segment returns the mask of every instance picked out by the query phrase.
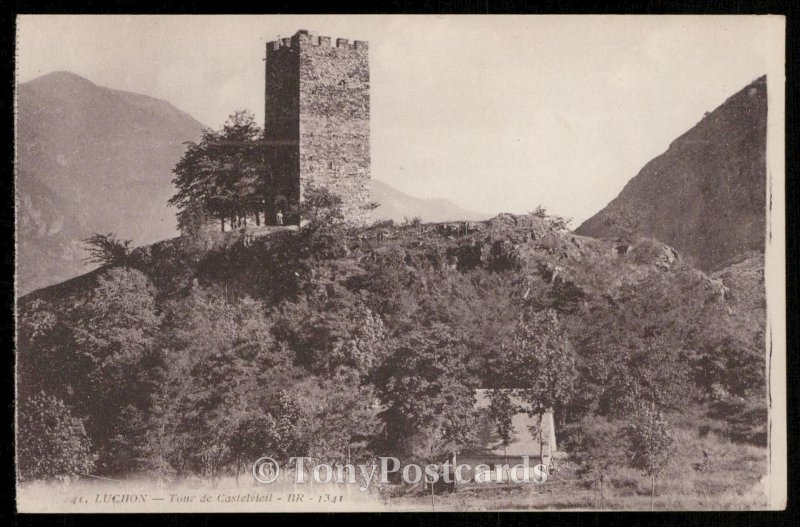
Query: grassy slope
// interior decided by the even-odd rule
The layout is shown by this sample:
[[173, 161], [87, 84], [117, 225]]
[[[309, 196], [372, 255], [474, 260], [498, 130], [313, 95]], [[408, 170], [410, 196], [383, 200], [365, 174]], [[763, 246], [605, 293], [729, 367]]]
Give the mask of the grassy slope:
[[[503, 483], [488, 485], [467, 484], [455, 493], [435, 495], [434, 504], [437, 511], [456, 510], [561, 510], [565, 509], [662, 510], [748, 510], [766, 507], [767, 503], [761, 481], [767, 471], [768, 449], [761, 447], [732, 442], [712, 432], [702, 435], [697, 428], [697, 421], [705, 419], [700, 415], [669, 415], [675, 429], [674, 437], [678, 445], [678, 452], [657, 482], [656, 497], [652, 501], [650, 494], [650, 479], [633, 469], [624, 466], [614, 467], [609, 471], [602, 496], [594, 482], [577, 474], [574, 465], [568, 458], [558, 462], [557, 469], [543, 485]], [[431, 510], [431, 499], [428, 494], [403, 496], [392, 501], [392, 506], [402, 509]], [[702, 472], [695, 468], [704, 461], [703, 451], [714, 453], [710, 470]]]

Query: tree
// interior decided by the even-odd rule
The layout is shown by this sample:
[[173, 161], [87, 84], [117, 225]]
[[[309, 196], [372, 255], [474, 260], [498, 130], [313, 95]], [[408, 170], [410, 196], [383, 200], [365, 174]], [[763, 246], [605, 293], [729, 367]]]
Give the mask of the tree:
[[369, 460], [372, 456], [373, 442], [381, 427], [373, 407], [375, 400], [375, 393], [371, 386], [363, 382], [362, 377], [358, 371], [343, 367], [325, 376], [308, 376], [296, 383], [290, 393], [298, 408], [299, 417], [296, 422], [305, 440], [306, 454], [319, 462], [342, 463]]
[[17, 453], [18, 473], [21, 480], [44, 480], [55, 479], [70, 481], [92, 472], [96, 458], [92, 452], [92, 445], [81, 420], [73, 416], [70, 410], [61, 400], [41, 392], [33, 397], [24, 401], [19, 405], [17, 425]]
[[554, 416], [563, 421], [564, 412], [573, 396], [577, 376], [573, 349], [563, 334], [557, 313], [553, 310], [534, 311], [529, 309], [520, 319], [511, 337], [504, 342], [501, 351], [501, 369], [506, 388], [512, 388], [521, 399], [530, 405], [529, 412], [536, 415], [553, 410]]
[[[765, 356], [764, 352], [765, 344], [762, 335], [751, 343], [731, 332], [727, 332], [720, 335], [703, 335], [702, 347], [696, 361], [695, 374], [699, 385], [709, 392], [713, 390], [715, 386], [721, 387], [726, 392], [738, 397], [746, 397], [752, 394], [763, 395], [765, 391], [766, 377]], [[706, 328], [707, 333], [711, 333], [710, 329]]]
[[385, 358], [387, 333], [381, 318], [366, 306], [357, 296], [345, 294], [335, 297], [304, 297], [297, 302], [286, 302], [275, 312], [274, 334], [294, 351], [299, 364], [315, 374], [328, 375], [342, 367], [352, 368], [365, 375], [369, 373]]
[[176, 193], [168, 202], [178, 208], [179, 227], [185, 232], [191, 232], [197, 229], [198, 218], [210, 217], [220, 221], [221, 231], [225, 231], [225, 221], [232, 228], [251, 215], [255, 217], [256, 223], [260, 223], [260, 212], [265, 210], [267, 185], [264, 172], [263, 131], [256, 123], [254, 114], [245, 110], [240, 110], [231, 115], [220, 130], [203, 129], [200, 141], [187, 143], [187, 149], [173, 170]]
[[37, 299], [32, 302], [21, 302], [17, 323], [18, 333], [17, 348], [18, 396], [21, 400], [35, 395], [44, 390], [71, 405], [76, 402], [75, 393], [86, 393], [87, 378], [95, 364], [86, 356], [76, 355], [72, 322], [62, 309], [41, 299]]
[[89, 255], [86, 259], [87, 261], [107, 266], [127, 266], [131, 250], [130, 247], [132, 240], [119, 240], [112, 232], [104, 235], [96, 233], [92, 236], [83, 240], [87, 251]]
[[546, 208], [539, 204], [534, 211], [530, 212], [531, 215], [542, 219], [546, 219], [547, 217], [547, 212]]
[[84, 304], [73, 313], [75, 338], [79, 353], [88, 357], [96, 367], [90, 376], [99, 396], [104, 399], [112, 394], [117, 394], [128, 388], [130, 383], [136, 379], [138, 363], [151, 348], [160, 322], [155, 299], [155, 290], [147, 277], [139, 271], [130, 268], [118, 267], [109, 270], [98, 277], [97, 284]]
[[489, 411], [491, 416], [494, 421], [496, 428], [505, 452], [506, 448], [510, 445], [513, 438], [513, 417], [520, 409], [514, 404], [508, 391], [498, 389], [490, 391], [490, 402]]
[[126, 267], [112, 267], [97, 275], [93, 287], [73, 297], [73, 301], [63, 304], [38, 301], [26, 305], [20, 312], [19, 367], [19, 396], [22, 401], [43, 390], [61, 401], [84, 420], [82, 424], [98, 451], [94, 469], [99, 472], [125, 472], [136, 467], [138, 460], [136, 449], [141, 441], [141, 427], [136, 423], [148, 407], [152, 384], [148, 381], [158, 354], [155, 343], [161, 321], [156, 304], [155, 292], [148, 278], [140, 272]]
[[301, 230], [299, 241], [302, 245], [308, 257], [318, 260], [341, 257], [346, 253], [345, 242], [348, 225], [342, 208], [343, 198], [337, 194], [324, 187], [317, 187], [309, 185], [304, 191], [303, 198], [299, 206], [300, 218], [306, 221]]
[[630, 458], [628, 441], [629, 439], [622, 421], [592, 415], [588, 415], [577, 421], [570, 424], [561, 429], [561, 443], [570, 454], [570, 459], [578, 465], [577, 475], [584, 477], [588, 475], [596, 492], [596, 507], [600, 509], [604, 505], [606, 497], [605, 493], [606, 483], [610, 471], [615, 467], [623, 464]]
[[149, 449], [155, 469], [162, 469], [161, 452], [169, 452], [167, 461], [175, 470], [194, 473], [213, 483], [218, 481], [224, 470], [232, 465], [239, 471], [243, 462], [254, 452], [256, 435], [263, 434], [261, 446], [276, 451], [277, 439], [271, 440], [270, 435], [281, 421], [283, 411], [278, 389], [287, 381], [285, 375], [291, 359], [283, 348], [275, 343], [261, 303], [246, 297], [234, 300], [225, 299], [218, 291], [196, 288], [188, 298], [169, 304], [164, 330], [168, 333], [165, 369], [162, 373], [165, 393], [152, 402], [158, 405], [158, 417], [152, 424], [156, 438]]
[[130, 404], [120, 410], [117, 418], [113, 420], [112, 431], [103, 447], [103, 455], [100, 461], [102, 473], [118, 475], [137, 473], [145, 466], [142, 459], [142, 449], [147, 441], [147, 431], [144, 412], [137, 406]]
[[318, 229], [333, 226], [344, 221], [344, 214], [342, 210], [343, 200], [341, 196], [332, 192], [327, 187], [317, 187], [309, 184], [304, 190], [303, 199], [299, 207], [301, 217], [308, 222], [308, 226], [313, 229]]
[[632, 416], [632, 422], [628, 430], [631, 452], [631, 465], [638, 469], [651, 478], [651, 508], [653, 508], [657, 476], [661, 474], [668, 464], [673, 454], [671, 447], [673, 440], [669, 432], [669, 427], [661, 412], [654, 404], [643, 403], [638, 406], [637, 410]]
[[[597, 411], [606, 415], [633, 412], [635, 402], [640, 399], [651, 401], [666, 411], [680, 409], [697, 400], [697, 353], [705, 348], [700, 342], [705, 326], [716, 325], [707, 315], [715, 309], [709, 297], [713, 293], [704, 274], [676, 264], [666, 271], [650, 265], [626, 264], [619, 273], [621, 284], [615, 287], [615, 293], [600, 302], [589, 300], [593, 305], [587, 309], [583, 307], [567, 328], [572, 333], [581, 357], [582, 383], [597, 395], [587, 403], [597, 404]], [[611, 285], [597, 284], [604, 290]]]
[[86, 301], [74, 309], [70, 316], [74, 341], [72, 351], [73, 360], [87, 365], [86, 379], [68, 379], [74, 390], [75, 407], [85, 411], [88, 417], [87, 428], [93, 440], [100, 446], [99, 468], [106, 469], [114, 465], [113, 455], [106, 447], [112, 446], [109, 441], [119, 430], [118, 414], [109, 413], [108, 408], [124, 408], [130, 404], [141, 409], [146, 408], [149, 395], [142, 379], [147, 377], [147, 371], [161, 320], [156, 306], [155, 291], [148, 278], [141, 272], [125, 267], [114, 267], [99, 276]]
[[615, 413], [630, 414], [636, 411], [640, 403], [647, 402], [668, 410], [677, 410], [683, 407], [691, 398], [694, 392], [688, 365], [670, 344], [659, 338], [652, 338], [639, 343], [635, 348], [619, 347], [611, 348], [609, 368], [605, 383], [605, 388], [600, 398], [600, 410], [605, 413]]
[[532, 210], [529, 214], [538, 218], [546, 220], [552, 228], [558, 231], [565, 231], [569, 230], [572, 218], [548, 214], [546, 209], [540, 203], [533, 212]]
[[388, 443], [402, 452], [418, 458], [429, 459], [459, 451], [472, 437], [475, 422], [474, 397], [474, 380], [469, 376], [465, 364], [465, 347], [446, 325], [435, 324], [428, 328], [417, 329], [396, 341], [393, 352], [379, 372], [375, 383], [381, 401], [389, 407], [383, 414]]
[[401, 246], [390, 246], [379, 251], [375, 251], [364, 264], [366, 275], [363, 279], [363, 287], [370, 292], [370, 306], [378, 313], [384, 316], [387, 321], [394, 321], [396, 325], [413, 326], [408, 319], [412, 313], [418, 309], [418, 303], [415, 291], [419, 274], [407, 264], [408, 254]]
[[152, 370], [150, 380], [156, 388], [151, 391], [149, 405], [143, 425], [144, 431], [144, 441], [138, 445], [139, 459], [139, 468], [154, 479], [159, 487], [172, 480], [181, 464], [177, 431], [180, 415], [178, 405], [174, 403], [178, 398], [183, 382], [183, 369], [168, 363]]
[[253, 408], [242, 417], [230, 439], [230, 453], [234, 463], [237, 482], [242, 465], [253, 462], [264, 455], [285, 463], [293, 456], [303, 454], [308, 440], [303, 434], [299, 423], [300, 413], [294, 399], [285, 390], [281, 390], [268, 407]]
[[349, 319], [354, 325], [353, 330], [349, 335], [343, 336], [334, 342], [327, 369], [332, 370], [340, 366], [346, 366], [354, 369], [360, 373], [366, 375], [379, 365], [385, 357], [385, 342], [387, 335], [384, 325], [380, 317], [364, 305], [357, 305], [353, 311], [355, 316]]

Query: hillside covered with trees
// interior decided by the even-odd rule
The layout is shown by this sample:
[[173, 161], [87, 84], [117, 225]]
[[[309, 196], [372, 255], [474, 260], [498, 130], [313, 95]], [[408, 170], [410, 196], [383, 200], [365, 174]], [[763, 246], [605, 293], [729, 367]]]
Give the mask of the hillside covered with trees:
[[[263, 229], [269, 180], [263, 169], [263, 134], [249, 112], [237, 112], [218, 130], [204, 130], [198, 142], [190, 142], [173, 170], [180, 237], [138, 247], [112, 234], [95, 234], [84, 241], [96, 271], [23, 296], [18, 302], [18, 476], [22, 482], [93, 477], [166, 481], [199, 478], [211, 484], [246, 473], [255, 459], [268, 454], [283, 464], [299, 455], [330, 463], [363, 462], [387, 455], [417, 462], [436, 462], [465, 448], [475, 438], [475, 389], [493, 388], [490, 409], [500, 435], [507, 434], [515, 408], [508, 393], [535, 414], [553, 411], [559, 446], [569, 454], [561, 468], [577, 488], [638, 487], [625, 478], [626, 469], [646, 479], [650, 495], [670, 470], [698, 473], [698, 493], [732, 496], [752, 488], [766, 471], [767, 419], [764, 268], [762, 252], [741, 252], [715, 273], [700, 270], [673, 248], [633, 230], [618, 238], [596, 239], [569, 231], [569, 221], [539, 207], [525, 215], [502, 214], [481, 222], [425, 223], [418, 218], [353, 226], [343, 214], [341, 198], [323, 188], [308, 187], [296, 214], [308, 221], [293, 229]], [[747, 463], [726, 461], [742, 472], [716, 474], [710, 444], [745, 452]]]
[[[674, 453], [672, 417], [691, 412], [702, 429], [741, 444], [766, 445], [763, 261], [757, 253], [711, 277], [690, 266], [672, 249], [646, 237], [626, 245], [575, 235], [566, 230], [564, 219], [550, 216], [541, 208], [526, 216], [500, 215], [487, 222], [444, 224], [380, 224], [358, 228], [343, 223], [336, 196], [315, 189], [307, 201], [309, 223], [296, 232], [277, 232], [246, 243], [240, 231], [198, 233], [131, 250], [113, 237], [95, 237], [94, 246], [105, 265], [93, 273], [23, 296], [19, 305], [20, 478], [147, 475], [160, 480], [197, 475], [210, 481], [248, 469], [248, 463], [267, 452], [282, 461], [301, 454], [326, 461], [365, 460], [381, 455], [430, 460], [458, 450], [470, 440], [475, 387], [512, 389], [537, 410], [553, 408], [561, 442], [591, 480], [591, 468], [612, 453], [593, 451], [586, 438], [597, 438], [599, 422], [617, 422], [613, 465], [635, 467], [655, 479]], [[45, 451], [62, 462], [43, 462], [38, 454]], [[498, 409], [498, 427], [506, 419]]]

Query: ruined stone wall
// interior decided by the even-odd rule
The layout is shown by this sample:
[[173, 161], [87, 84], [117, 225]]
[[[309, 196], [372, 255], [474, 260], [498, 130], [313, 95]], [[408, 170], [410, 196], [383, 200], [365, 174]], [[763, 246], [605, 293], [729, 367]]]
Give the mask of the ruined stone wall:
[[342, 196], [344, 213], [348, 219], [358, 222], [366, 221], [367, 211], [364, 207], [369, 201], [370, 156], [369, 139], [369, 82], [368, 47], [366, 42], [337, 39], [334, 44], [329, 37], [318, 37], [305, 31], [299, 31], [293, 37], [268, 44], [267, 65], [266, 127], [268, 140], [298, 141], [288, 144], [283, 151], [280, 146], [271, 147], [269, 169], [274, 176], [278, 188], [295, 203], [302, 198], [303, 189], [310, 185], [326, 188]]

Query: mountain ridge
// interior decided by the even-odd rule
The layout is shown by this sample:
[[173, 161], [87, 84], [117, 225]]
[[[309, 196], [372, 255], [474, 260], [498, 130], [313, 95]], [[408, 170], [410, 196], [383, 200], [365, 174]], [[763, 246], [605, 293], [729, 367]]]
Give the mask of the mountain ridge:
[[701, 121], [670, 143], [668, 150], [646, 164], [641, 170], [606, 207], [580, 225], [575, 233], [596, 237], [617, 237], [629, 239], [639, 236], [653, 237], [676, 248], [703, 270], [712, 271], [739, 254], [749, 251], [764, 251], [766, 224], [766, 133], [767, 111], [766, 77], [762, 76], [726, 100], [712, 112], [707, 112]]

